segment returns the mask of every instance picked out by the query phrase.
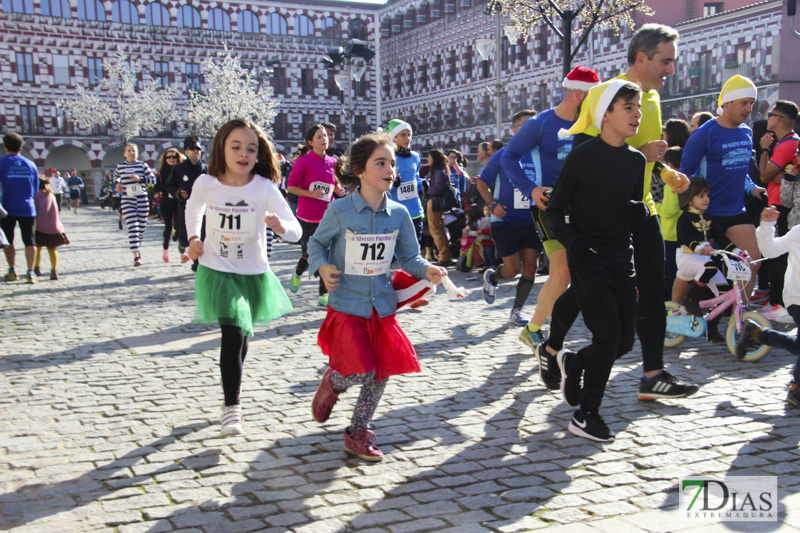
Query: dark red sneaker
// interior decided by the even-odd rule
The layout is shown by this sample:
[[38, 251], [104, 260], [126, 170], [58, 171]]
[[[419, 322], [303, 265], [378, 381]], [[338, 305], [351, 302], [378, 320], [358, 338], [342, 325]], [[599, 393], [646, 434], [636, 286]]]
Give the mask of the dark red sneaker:
[[332, 368], [328, 367], [322, 378], [312, 403], [312, 413], [314, 418], [317, 422], [322, 423], [328, 420], [335, 404], [338, 400], [339, 394], [335, 390], [331, 382], [331, 376], [333, 372]]
[[367, 430], [355, 431], [349, 434], [346, 429], [343, 433], [345, 438], [345, 450], [348, 454], [355, 455], [366, 461], [375, 462], [383, 461], [383, 453], [378, 447], [374, 445], [376, 438], [375, 434], [371, 431]]

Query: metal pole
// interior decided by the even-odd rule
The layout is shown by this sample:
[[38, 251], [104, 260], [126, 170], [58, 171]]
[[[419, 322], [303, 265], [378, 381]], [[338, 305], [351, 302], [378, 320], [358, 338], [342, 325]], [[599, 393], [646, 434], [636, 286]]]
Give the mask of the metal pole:
[[348, 122], [348, 146], [351, 146], [353, 141], [353, 109], [352, 86], [352, 80], [351, 59], [347, 58], [347, 87], [348, 109], [348, 114], [347, 118]]
[[502, 14], [499, 9], [497, 13], [496, 50], [496, 88], [495, 92], [496, 106], [496, 129], [497, 133], [496, 138], [500, 141], [502, 138], [502, 127], [501, 104], [501, 92], [502, 88], [501, 79], [501, 57], [502, 35], [501, 20]]

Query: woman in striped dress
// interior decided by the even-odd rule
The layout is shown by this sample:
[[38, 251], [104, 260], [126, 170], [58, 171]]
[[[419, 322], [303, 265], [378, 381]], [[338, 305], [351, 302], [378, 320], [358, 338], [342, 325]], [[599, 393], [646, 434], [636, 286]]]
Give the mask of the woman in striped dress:
[[129, 143], [124, 148], [124, 161], [118, 164], [114, 172], [114, 180], [117, 192], [122, 194], [121, 203], [121, 212], [128, 228], [130, 249], [134, 256], [134, 266], [141, 266], [142, 262], [140, 248], [143, 239], [149, 211], [149, 205], [147, 193], [147, 184], [155, 184], [155, 175], [147, 164], [138, 160], [138, 148], [135, 144]]

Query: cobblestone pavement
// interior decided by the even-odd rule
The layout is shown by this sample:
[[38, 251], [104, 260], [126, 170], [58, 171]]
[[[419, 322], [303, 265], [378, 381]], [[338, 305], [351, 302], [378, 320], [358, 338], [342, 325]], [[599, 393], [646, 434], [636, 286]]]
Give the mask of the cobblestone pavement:
[[[571, 532], [677, 531], [800, 531], [800, 412], [783, 404], [794, 356], [778, 349], [758, 363], [738, 363], [724, 347], [691, 340], [665, 354], [668, 370], [703, 387], [690, 399], [647, 403], [635, 399], [641, 370], [639, 347], [618, 362], [608, 387], [603, 413], [618, 436], [613, 444], [598, 445], [565, 432], [572, 411], [540, 383], [535, 359], [517, 339], [518, 329], [507, 322], [514, 286], [503, 286], [493, 307], [482, 303], [478, 281], [453, 272], [453, 279], [469, 289], [465, 300], [438, 293], [427, 308], [399, 312], [398, 318], [419, 352], [423, 373], [391, 379], [373, 424], [386, 461], [368, 465], [343, 453], [342, 428], [347, 424], [356, 393], [345, 394], [328, 422], [319, 426], [311, 417], [310, 403], [326, 362], [314, 341], [325, 311], [316, 306], [316, 283], [305, 281], [293, 299], [295, 312], [257, 331], [248, 356], [242, 395], [247, 434], [221, 440], [218, 425], [222, 395], [216, 365], [219, 338], [215, 328], [191, 324], [193, 277], [187, 265], [180, 265], [173, 245], [172, 263], [160, 261], [160, 223], [148, 227], [143, 267], [133, 269], [125, 232], [117, 230], [116, 217], [95, 207], [61, 215], [72, 244], [61, 249], [60, 281], [0, 283], [0, 529], [21, 532], [117, 531], [121, 533], [198, 532], [456, 532], [553, 530]], [[679, 476], [778, 475], [780, 505], [778, 522], [712, 524], [681, 521], [677, 509]], [[297, 246], [278, 244], [272, 259], [284, 285], [300, 250]], [[577, 325], [569, 340], [574, 347], [585, 343], [587, 330]]]

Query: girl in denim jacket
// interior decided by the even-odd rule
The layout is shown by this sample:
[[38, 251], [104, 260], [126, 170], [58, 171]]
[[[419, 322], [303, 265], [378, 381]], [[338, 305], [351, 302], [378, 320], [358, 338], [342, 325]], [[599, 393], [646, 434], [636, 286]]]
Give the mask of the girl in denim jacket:
[[394, 146], [387, 134], [370, 134], [361, 137], [351, 146], [350, 159], [341, 158], [335, 169], [340, 184], [355, 190], [351, 195], [330, 204], [308, 244], [310, 272], [318, 272], [330, 294], [326, 317], [318, 335], [318, 344], [329, 359], [329, 367], [324, 374], [312, 404], [313, 417], [320, 423], [327, 421], [339, 395], [353, 385], [363, 385], [350, 424], [344, 431], [345, 451], [368, 461], [380, 461], [384, 455], [375, 444], [375, 435], [368, 427], [390, 376], [421, 371], [414, 348], [396, 320], [397, 298], [391, 282], [391, 261], [396, 256], [401, 268], [416, 278], [438, 284], [447, 273], [445, 269], [431, 265], [421, 257], [413, 223], [406, 208], [388, 197], [396, 176]]

